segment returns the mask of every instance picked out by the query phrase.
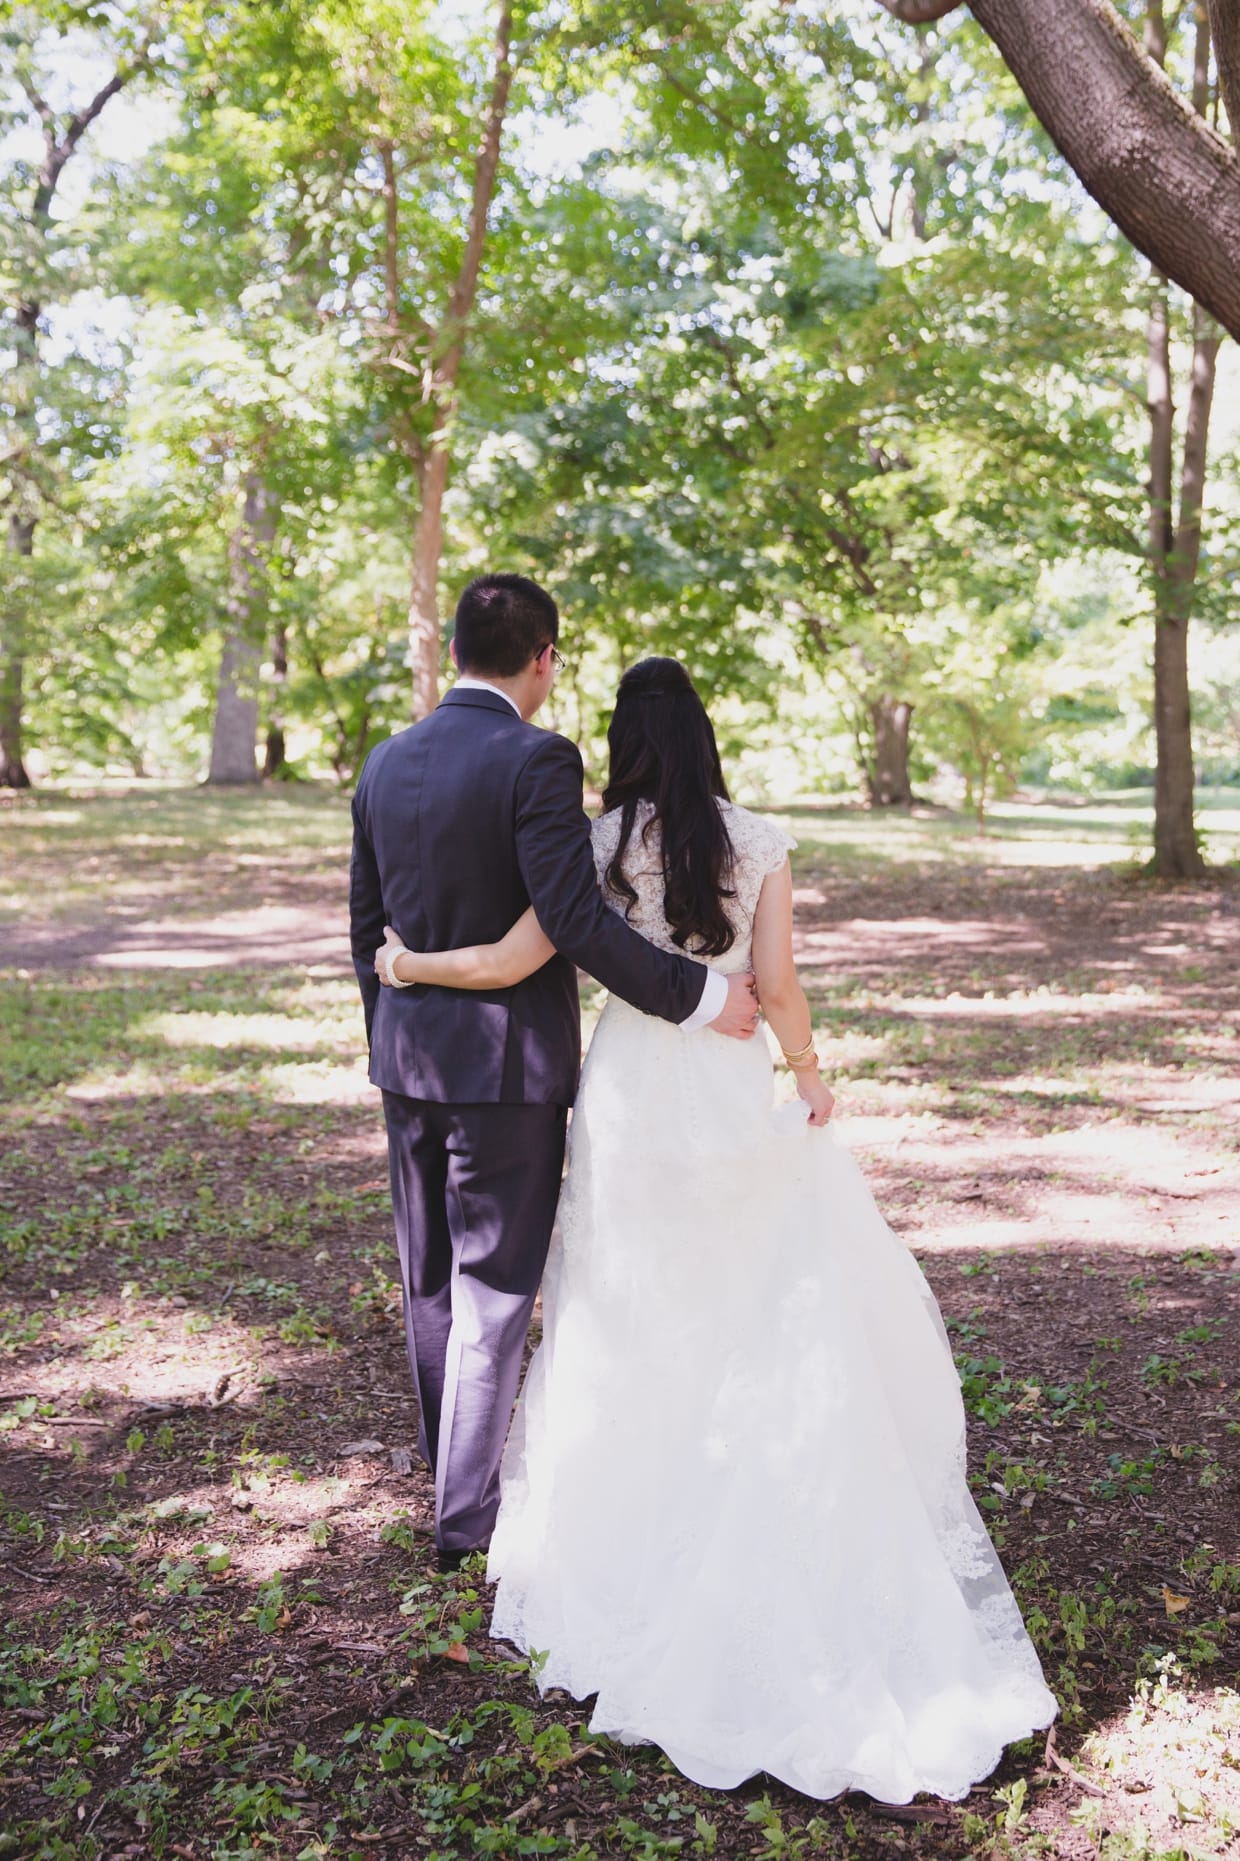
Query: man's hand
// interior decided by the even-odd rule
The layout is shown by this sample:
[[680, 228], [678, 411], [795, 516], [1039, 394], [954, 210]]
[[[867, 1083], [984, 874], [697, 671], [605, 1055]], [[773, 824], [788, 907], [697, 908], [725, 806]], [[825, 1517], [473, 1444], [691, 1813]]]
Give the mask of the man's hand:
[[386, 987], [391, 985], [391, 978], [388, 968], [387, 951], [394, 946], [398, 952], [405, 948], [402, 940], [392, 926], [384, 924], [384, 944], [375, 952], [374, 969], [382, 985]]
[[752, 973], [747, 971], [728, 975], [727, 980], [728, 995], [725, 1010], [708, 1025], [716, 1032], [734, 1038], [745, 1040], [752, 1038], [758, 1027], [758, 1006], [755, 979]]

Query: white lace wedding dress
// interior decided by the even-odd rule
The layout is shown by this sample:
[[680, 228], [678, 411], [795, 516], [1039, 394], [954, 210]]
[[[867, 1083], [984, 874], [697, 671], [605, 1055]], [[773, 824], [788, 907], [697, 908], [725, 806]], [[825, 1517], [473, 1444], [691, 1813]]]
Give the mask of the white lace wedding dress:
[[[828, 1129], [809, 1129], [800, 1103], [774, 1112], [769, 1049], [668, 1025], [612, 998], [604, 1009], [585, 1066], [571, 1132], [570, 1165], [543, 1287], [544, 1336], [527, 1376], [507, 1450], [488, 1575], [498, 1580], [492, 1633], [528, 1652], [546, 1652], [539, 1685], [597, 1697], [590, 1728], [627, 1742], [654, 1742], [696, 1783], [726, 1789], [761, 1770], [818, 1799], [853, 1787], [897, 1803], [921, 1791], [957, 1799], [993, 1769], [1005, 1744], [1049, 1723], [1057, 1711], [1005, 1577], [965, 1484], [963, 1406], [946, 1332], [917, 1262], [883, 1222], [856, 1164]], [[736, 853], [735, 944], [717, 968], [746, 967], [758, 891], [792, 843], [765, 819], [721, 803]], [[657, 841], [639, 847], [640, 817], [625, 867], [639, 894], [630, 922], [668, 949]], [[593, 830], [600, 880], [619, 838], [616, 812]]]

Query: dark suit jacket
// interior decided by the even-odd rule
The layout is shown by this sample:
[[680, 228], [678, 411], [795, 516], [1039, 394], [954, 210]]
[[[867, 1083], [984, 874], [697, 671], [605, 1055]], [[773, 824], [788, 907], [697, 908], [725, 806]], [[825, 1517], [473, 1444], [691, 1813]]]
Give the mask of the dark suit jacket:
[[[702, 965], [656, 949], [605, 905], [598, 888], [582, 794], [581, 755], [568, 740], [522, 721], [503, 697], [480, 690], [449, 691], [432, 716], [379, 745], [370, 754], [356, 790], [350, 892], [352, 954], [366, 1012], [372, 1083], [410, 1097], [448, 1103], [572, 1103], [581, 1062], [576, 964], [643, 1011], [679, 1024], [699, 1005], [703, 986]], [[542, 969], [513, 987], [488, 991], [463, 991], [420, 985], [400, 990], [381, 987], [372, 966], [387, 921], [412, 950], [435, 951], [500, 940], [531, 903], [557, 952]]]

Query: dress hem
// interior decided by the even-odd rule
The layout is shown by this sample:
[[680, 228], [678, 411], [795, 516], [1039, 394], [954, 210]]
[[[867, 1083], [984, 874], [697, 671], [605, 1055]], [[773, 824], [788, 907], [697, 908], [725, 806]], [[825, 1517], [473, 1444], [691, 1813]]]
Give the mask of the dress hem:
[[[674, 1741], [662, 1742], [653, 1726], [639, 1732], [599, 1722], [597, 1711], [591, 1716], [588, 1732], [627, 1746], [647, 1746], [660, 1750], [687, 1780], [706, 1789], [732, 1790], [763, 1774], [816, 1802], [829, 1802], [849, 1792], [862, 1792], [876, 1801], [904, 1807], [922, 1794], [944, 1801], [960, 1801], [993, 1774], [1008, 1746], [1049, 1727], [1058, 1716], [1059, 1706], [1051, 1697], [1050, 1711], [1031, 1722], [1024, 1712], [984, 1752], [978, 1763], [984, 1765], [963, 1782], [927, 1779], [910, 1785], [888, 1785], [878, 1774], [842, 1769], [812, 1783], [793, 1774], [793, 1767], [754, 1762], [749, 1768], [712, 1768], [710, 1764], [675, 1748]], [[553, 1689], [563, 1690], [579, 1703], [602, 1690], [579, 1679], [537, 1678], [540, 1696]], [[492, 1623], [492, 1638], [521, 1650], [519, 1642]]]

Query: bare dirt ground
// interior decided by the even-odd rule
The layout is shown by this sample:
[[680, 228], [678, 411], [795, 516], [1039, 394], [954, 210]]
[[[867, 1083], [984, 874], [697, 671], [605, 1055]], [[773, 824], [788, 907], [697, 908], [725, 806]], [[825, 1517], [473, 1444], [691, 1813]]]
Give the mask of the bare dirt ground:
[[[343, 923], [347, 813], [334, 797], [170, 797], [31, 802], [0, 821], [15, 880], [0, 913], [4, 1070], [0, 1164], [0, 1571], [10, 1613], [0, 1674], [0, 1855], [669, 1855], [1222, 1856], [1240, 1839], [1240, 1023], [1240, 884], [1227, 873], [1198, 888], [1158, 888], [1083, 854], [1070, 819], [1027, 860], [1018, 828], [978, 846], [951, 822], [894, 822], [877, 835], [840, 810], [793, 811], [801, 955], [846, 1132], [896, 1230], [916, 1249], [953, 1332], [971, 1424], [971, 1474], [1062, 1708], [1055, 1736], [1017, 1748], [964, 1805], [814, 1805], [763, 1779], [727, 1795], [689, 1787], [657, 1757], [587, 1740], [584, 1707], [534, 1691], [524, 1664], [488, 1641], [481, 1573], [444, 1582], [427, 1571], [428, 1491], [417, 1461], [389, 1234], [381, 1122], [365, 1077]], [[772, 1634], [795, 1635], [796, 1609], [775, 1565], [752, 1576], [770, 1594]]]

